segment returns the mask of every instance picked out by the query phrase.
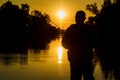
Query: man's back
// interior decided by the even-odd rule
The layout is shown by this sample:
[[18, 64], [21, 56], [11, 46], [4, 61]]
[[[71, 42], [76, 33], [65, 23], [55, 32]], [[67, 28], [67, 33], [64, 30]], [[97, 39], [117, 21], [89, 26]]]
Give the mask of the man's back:
[[77, 60], [77, 56], [80, 60], [81, 58], [84, 59], [82, 58], [87, 59], [93, 58], [92, 55], [93, 57], [92, 47], [92, 43], [91, 45], [92, 41], [91, 39], [93, 39], [92, 36], [92, 34], [90, 33], [92, 33], [88, 26], [84, 25], [80, 25], [74, 24], [70, 26], [66, 31], [63, 37], [62, 41], [63, 47], [65, 44], [65, 47], [67, 47], [69, 54], [69, 58], [71, 55], [71, 59], [73, 57], [74, 59], [74, 56]]
[[90, 43], [92, 35], [92, 32], [88, 26], [84, 25], [82, 25], [72, 24], [65, 32], [62, 40], [63, 48], [65, 44], [67, 46], [68, 44], [68, 49], [73, 48], [77, 48], [75, 49], [80, 48], [86, 48], [84, 47], [89, 48], [90, 48]]

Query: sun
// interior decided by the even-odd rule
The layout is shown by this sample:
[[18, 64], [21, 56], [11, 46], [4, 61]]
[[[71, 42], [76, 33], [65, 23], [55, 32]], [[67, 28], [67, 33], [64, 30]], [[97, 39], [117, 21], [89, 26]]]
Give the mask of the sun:
[[59, 10], [57, 13], [58, 18], [62, 20], [66, 15], [64, 10]]

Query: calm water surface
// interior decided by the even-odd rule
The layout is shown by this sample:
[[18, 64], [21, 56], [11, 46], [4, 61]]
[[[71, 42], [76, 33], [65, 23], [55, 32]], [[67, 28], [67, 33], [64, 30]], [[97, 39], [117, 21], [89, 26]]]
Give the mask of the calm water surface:
[[[61, 47], [61, 42], [60, 44], [61, 39], [57, 39], [59, 40], [52, 41], [49, 45], [49, 50], [43, 50], [37, 51], [29, 50], [28, 53], [24, 54], [18, 53], [20, 54], [15, 54], [9, 53], [11, 54], [5, 54], [1, 53], [0, 56], [0, 80], [69, 80], [70, 74], [69, 62], [68, 62], [67, 58], [67, 54], [65, 49]], [[94, 71], [95, 79], [98, 80], [103, 80], [101, 73], [101, 69], [98, 63], [97, 64]]]

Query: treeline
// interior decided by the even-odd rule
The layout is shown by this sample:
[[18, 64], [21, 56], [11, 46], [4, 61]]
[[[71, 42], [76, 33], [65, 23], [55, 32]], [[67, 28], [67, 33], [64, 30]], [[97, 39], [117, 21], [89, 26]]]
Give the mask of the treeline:
[[37, 10], [33, 10], [30, 14], [30, 6], [27, 4], [21, 4], [21, 6], [16, 5], [11, 2], [12, 1], [8, 1], [6, 2], [0, 6], [0, 52], [3, 51], [3, 52], [18, 51], [27, 51], [29, 49], [45, 49], [48, 43], [50, 43], [50, 41], [55, 39], [59, 36], [59, 32], [60, 30], [61, 29], [57, 28], [51, 24], [50, 23], [51, 20], [50, 19], [49, 15], [41, 12]]
[[120, 0], [104, 0], [104, 2], [102, 6], [101, 10], [98, 10], [97, 5], [96, 3], [87, 5], [86, 7], [87, 9], [95, 14], [95, 16], [93, 16], [89, 17], [89, 22], [88, 20], [87, 24], [91, 25], [91, 26], [94, 31], [96, 36], [95, 37], [96, 41], [95, 50], [97, 56], [100, 62], [100, 64], [102, 68], [102, 70], [105, 80], [120, 80], [120, 62], [119, 64], [120, 58], [119, 54], [120, 52], [119, 46], [120, 42], [120, 37], [119, 39], [120, 33], [120, 29], [119, 31], [120, 23]]

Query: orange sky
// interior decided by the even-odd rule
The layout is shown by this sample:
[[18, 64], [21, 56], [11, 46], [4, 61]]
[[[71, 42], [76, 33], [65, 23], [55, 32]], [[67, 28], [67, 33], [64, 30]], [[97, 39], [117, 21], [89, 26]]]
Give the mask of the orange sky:
[[[36, 9], [46, 13], [50, 16], [51, 20], [60, 27], [66, 29], [70, 24], [74, 23], [74, 17], [77, 10], [83, 10], [87, 13], [87, 17], [92, 14], [85, 10], [87, 4], [95, 3], [95, 2], [99, 5], [97, 6], [101, 6], [103, 2], [103, 0], [9, 0], [13, 2], [13, 4], [21, 5], [19, 4], [27, 3], [30, 7], [31, 11], [32, 10]], [[57, 13], [60, 9], [61, 10], [62, 9], [65, 11], [66, 15], [63, 19], [62, 21], [58, 18]], [[1, 5], [8, 0], [0, 0], [0, 5]]]

